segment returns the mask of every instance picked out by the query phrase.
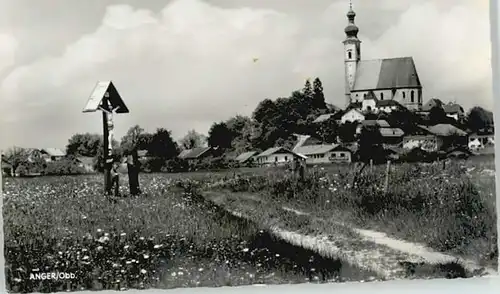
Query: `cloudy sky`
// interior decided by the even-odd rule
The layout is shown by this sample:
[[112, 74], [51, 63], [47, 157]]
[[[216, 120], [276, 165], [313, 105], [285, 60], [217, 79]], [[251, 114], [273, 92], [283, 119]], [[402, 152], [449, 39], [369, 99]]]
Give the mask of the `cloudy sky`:
[[[161, 126], [172, 130], [174, 137], [179, 138], [191, 128], [206, 132], [212, 122], [226, 119], [235, 114], [250, 114], [260, 100], [288, 95], [294, 90], [301, 88], [306, 78], [319, 76], [323, 82], [328, 102], [341, 105], [343, 98], [343, 39], [349, 0], [139, 0], [4, 0], [0, 15], [0, 149], [14, 145], [26, 147], [65, 147], [68, 137], [77, 132], [102, 132], [100, 114], [83, 114], [82, 110], [90, 93], [98, 80], [113, 80], [131, 113], [116, 116], [116, 129], [118, 139], [131, 125], [139, 124], [149, 131]], [[433, 97], [457, 101], [467, 108], [477, 104], [492, 109], [493, 103], [491, 85], [489, 4], [487, 0], [353, 0], [362, 42], [362, 59], [404, 56], [413, 56], [424, 88], [424, 101]]]

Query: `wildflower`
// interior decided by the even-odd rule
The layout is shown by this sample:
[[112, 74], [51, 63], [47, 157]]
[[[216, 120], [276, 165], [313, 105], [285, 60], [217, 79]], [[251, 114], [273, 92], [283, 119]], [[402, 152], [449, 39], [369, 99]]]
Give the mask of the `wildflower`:
[[140, 271], [142, 274], [146, 274], [148, 272], [144, 269], [140, 269], [142, 270]]

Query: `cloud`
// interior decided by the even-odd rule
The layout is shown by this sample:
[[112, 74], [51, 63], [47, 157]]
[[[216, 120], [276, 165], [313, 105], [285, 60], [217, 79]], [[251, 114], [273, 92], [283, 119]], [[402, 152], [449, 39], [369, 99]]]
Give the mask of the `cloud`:
[[14, 65], [15, 59], [15, 53], [17, 46], [17, 41], [12, 35], [0, 33], [0, 74], [2, 74], [4, 70], [8, 68], [13, 65]]
[[[64, 145], [68, 137], [77, 132], [93, 131], [100, 132], [100, 116], [80, 113], [97, 80], [113, 80], [132, 113], [115, 117], [119, 137], [133, 124], [139, 124], [151, 131], [160, 126], [173, 130], [174, 136], [179, 137], [193, 127], [205, 133], [212, 122], [226, 119], [237, 113], [249, 114], [260, 100], [289, 95], [291, 91], [301, 88], [306, 78], [318, 76], [322, 79], [328, 101], [340, 105], [343, 100], [343, 29], [346, 24], [346, 3], [333, 3], [325, 13], [311, 20], [273, 10], [252, 8], [221, 8], [196, 0], [177, 0], [168, 5], [159, 13], [133, 8], [126, 5], [109, 6], [100, 27], [67, 47], [61, 56], [42, 57], [36, 62], [13, 70], [0, 84], [0, 94], [6, 98], [1, 117], [4, 136], [17, 144], [37, 144]], [[378, 10], [357, 9], [363, 58], [367, 59], [395, 56], [414, 56], [424, 88], [425, 97], [437, 96], [445, 99], [455, 99], [468, 107], [475, 103], [492, 106], [488, 9], [474, 1], [459, 2], [446, 10], [436, 6], [431, 2], [385, 0], [388, 10], [405, 10], [393, 18], [393, 23], [376, 37], [371, 37], [371, 28], [362, 26], [363, 18], [375, 21]]]

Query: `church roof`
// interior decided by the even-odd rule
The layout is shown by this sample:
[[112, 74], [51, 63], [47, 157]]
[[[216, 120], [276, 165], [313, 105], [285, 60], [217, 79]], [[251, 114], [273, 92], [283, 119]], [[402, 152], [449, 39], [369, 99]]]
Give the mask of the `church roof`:
[[368, 60], [363, 60], [359, 62], [356, 73], [356, 77], [353, 91], [363, 91], [380, 89], [411, 88], [421, 87], [421, 85], [416, 69], [413, 58], [411, 57], [401, 57], [397, 58], [382, 59]]

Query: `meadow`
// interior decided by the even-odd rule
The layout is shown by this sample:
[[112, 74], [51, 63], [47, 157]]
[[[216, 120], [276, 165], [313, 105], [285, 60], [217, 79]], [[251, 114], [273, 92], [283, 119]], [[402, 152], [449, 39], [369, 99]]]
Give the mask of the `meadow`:
[[[199, 185], [198, 180], [188, 179], [181, 180], [175, 175], [142, 175], [144, 195], [137, 197], [124, 197], [112, 203], [101, 194], [102, 178], [98, 175], [87, 176], [45, 177], [26, 179], [6, 179], [3, 208], [7, 283], [9, 290], [17, 292], [40, 292], [89, 289], [96, 290], [107, 289], [199, 287], [204, 286], [233, 286], [253, 284], [274, 284], [322, 281], [356, 281], [370, 278], [375, 274], [342, 264], [342, 260], [328, 260], [310, 251], [295, 247], [275, 238], [257, 224], [237, 218], [198, 197], [189, 187]], [[29, 273], [54, 271], [74, 273], [77, 279], [69, 281], [29, 281]], [[204, 178], [202, 174], [193, 174], [193, 178]], [[124, 184], [121, 189], [126, 193]]]
[[[231, 181], [224, 181], [216, 185], [218, 189], [230, 191], [234, 193], [252, 193], [277, 204], [290, 206], [336, 222], [343, 222], [358, 228], [376, 230], [404, 240], [421, 243], [438, 251], [476, 260], [481, 264], [497, 268], [498, 264], [496, 193], [495, 195], [495, 169], [493, 156], [479, 156], [464, 160], [429, 163], [391, 165], [386, 179], [387, 165], [368, 167], [354, 180], [359, 169], [352, 166], [332, 165], [309, 168], [307, 177], [304, 182], [298, 183], [285, 171], [265, 172], [258, 174], [243, 176]], [[327, 221], [319, 231], [327, 231], [330, 225]]]
[[[7, 283], [10, 290], [19, 292], [91, 289], [167, 288], [259, 284], [296, 283], [310, 281], [353, 281], [378, 279], [375, 274], [344, 263], [340, 259], [328, 260], [310, 251], [292, 246], [268, 234], [268, 224], [236, 218], [202, 197], [205, 191], [239, 193], [259, 196], [278, 206], [284, 204], [348, 223], [358, 227], [376, 229], [410, 241], [422, 242], [438, 250], [478, 259], [486, 265], [496, 264], [499, 251], [493, 252], [497, 241], [493, 158], [476, 158], [471, 160], [434, 164], [398, 164], [391, 167], [387, 192], [382, 187], [385, 183], [385, 166], [368, 167], [353, 185], [354, 171], [352, 166], [329, 166], [309, 168], [304, 182], [297, 182], [284, 168], [264, 168], [180, 174], [141, 174], [141, 183], [144, 194], [138, 197], [127, 197], [127, 181], [121, 183], [123, 197], [111, 202], [102, 195], [102, 175], [30, 178], [26, 179], [8, 178], [5, 183], [3, 211]], [[313, 224], [318, 232], [331, 230], [333, 226], [326, 221], [321, 223], [279, 210], [268, 204], [266, 210], [259, 209], [257, 219], [263, 219], [273, 215], [284, 221], [290, 230], [300, 231]], [[76, 281], [30, 281], [29, 272], [46, 272], [55, 271], [76, 273]]]

